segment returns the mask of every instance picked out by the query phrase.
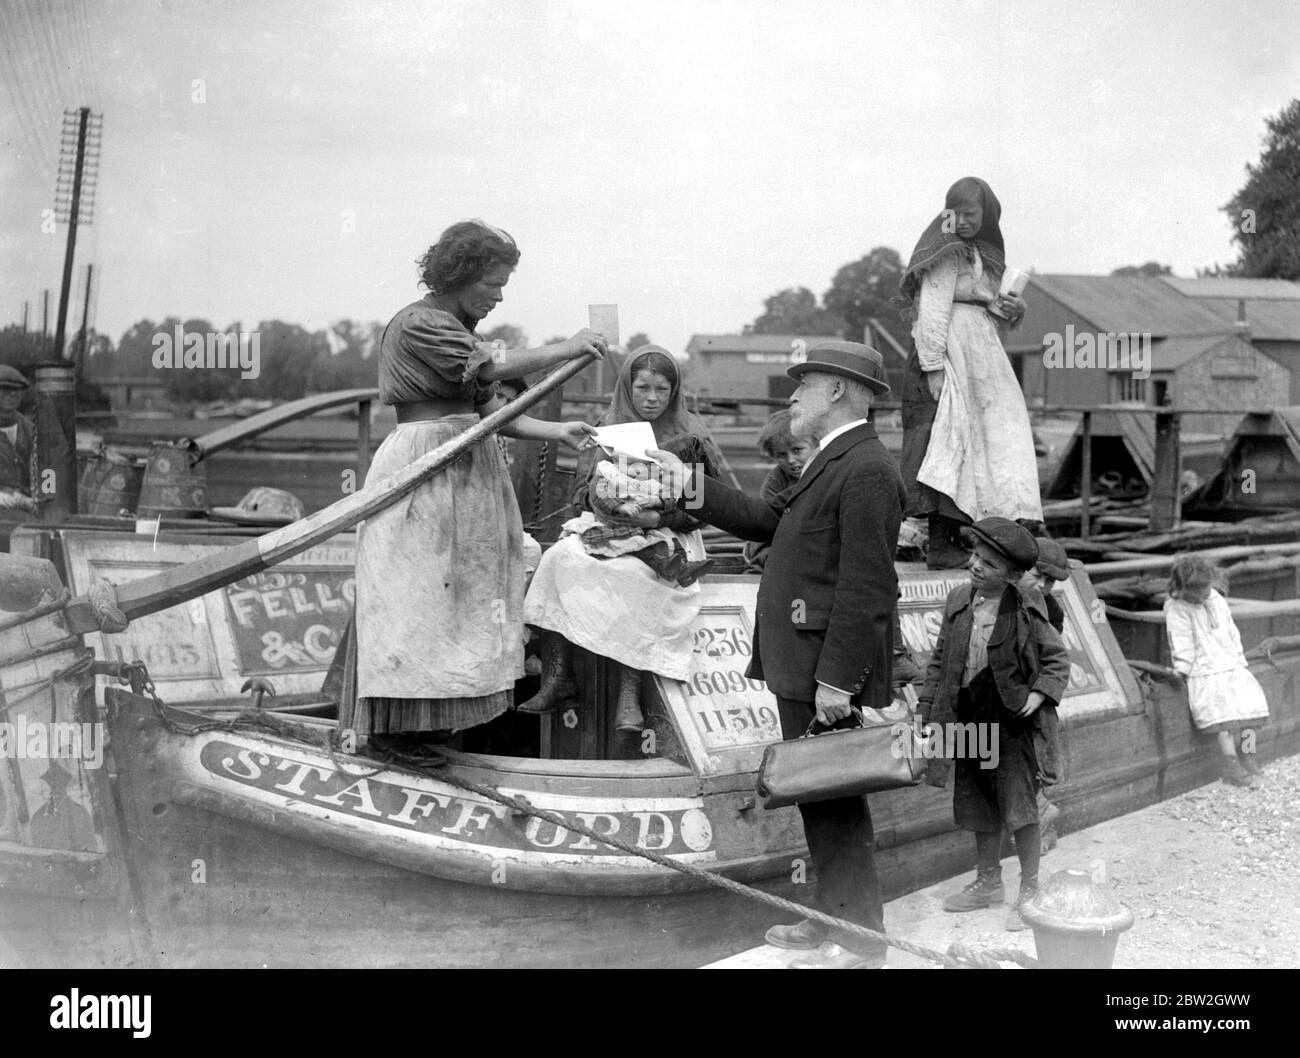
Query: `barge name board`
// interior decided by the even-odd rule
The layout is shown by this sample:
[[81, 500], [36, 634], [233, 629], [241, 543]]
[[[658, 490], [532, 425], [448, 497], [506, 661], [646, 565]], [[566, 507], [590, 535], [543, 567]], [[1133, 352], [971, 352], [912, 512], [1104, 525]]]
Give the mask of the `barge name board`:
[[[329, 758], [290, 757], [213, 737], [199, 751], [199, 763], [206, 774], [259, 794], [258, 800], [291, 810], [296, 806], [347, 818], [430, 839], [439, 848], [472, 848], [487, 853], [560, 854], [622, 861], [628, 856], [619, 850], [569, 829], [535, 817], [514, 817], [509, 807], [473, 796], [435, 779], [423, 781], [412, 775], [406, 784], [399, 773], [353, 775], [335, 766]], [[715, 859], [713, 829], [700, 800], [681, 798], [582, 799], [559, 795], [549, 798], [531, 791], [525, 795], [537, 805], [607, 836], [617, 836], [643, 849], [695, 861]]]

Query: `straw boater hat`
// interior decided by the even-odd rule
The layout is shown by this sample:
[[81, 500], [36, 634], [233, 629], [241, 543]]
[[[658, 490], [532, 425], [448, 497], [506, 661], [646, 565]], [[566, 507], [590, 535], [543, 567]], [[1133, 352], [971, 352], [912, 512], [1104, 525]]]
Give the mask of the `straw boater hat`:
[[890, 388], [886, 381], [882, 355], [874, 349], [863, 344], [845, 341], [823, 341], [811, 346], [807, 351], [806, 359], [790, 367], [786, 374], [797, 380], [804, 374], [811, 371], [839, 375], [853, 379], [866, 385], [877, 395], [888, 393]]

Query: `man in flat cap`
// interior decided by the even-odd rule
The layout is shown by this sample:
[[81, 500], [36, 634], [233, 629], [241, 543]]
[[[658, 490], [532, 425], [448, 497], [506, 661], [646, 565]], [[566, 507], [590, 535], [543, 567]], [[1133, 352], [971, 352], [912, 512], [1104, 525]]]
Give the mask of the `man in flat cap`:
[[31, 497], [31, 466], [33, 435], [33, 425], [17, 412], [29, 382], [22, 373], [10, 365], [0, 365], [0, 507], [15, 507], [31, 510], [36, 509]]
[[[816, 438], [820, 447], [797, 481], [779, 496], [780, 507], [737, 491], [701, 474], [683, 485], [683, 504], [694, 516], [745, 539], [772, 543], [758, 594], [753, 651], [748, 676], [765, 680], [777, 699], [784, 739], [800, 738], [814, 719], [827, 727], [856, 726], [850, 706], [885, 708], [891, 701], [892, 620], [898, 588], [893, 556], [906, 495], [898, 468], [878, 438], [869, 417], [873, 396], [887, 393], [881, 354], [863, 344], [826, 340], [810, 347], [805, 360], [788, 369], [799, 385], [791, 399], [791, 432]], [[874, 836], [866, 798], [849, 797], [799, 805], [817, 880], [817, 905], [827, 913], [883, 932], [883, 903], [873, 855]], [[772, 927], [767, 941], [783, 948], [816, 950], [801, 963], [808, 967], [883, 966], [885, 946], [845, 934], [831, 934], [820, 924], [807, 919], [795, 925]], [[657, 451], [655, 455], [679, 475], [681, 464]]]

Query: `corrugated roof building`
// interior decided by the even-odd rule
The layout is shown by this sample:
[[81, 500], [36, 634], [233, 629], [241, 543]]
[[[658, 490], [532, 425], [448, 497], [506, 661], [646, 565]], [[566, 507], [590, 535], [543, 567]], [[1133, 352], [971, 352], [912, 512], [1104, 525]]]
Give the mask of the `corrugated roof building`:
[[1224, 409], [1223, 416], [1197, 416], [1183, 424], [1185, 432], [1230, 434], [1241, 417], [1233, 412], [1300, 403], [1300, 285], [1284, 280], [1034, 275], [1026, 291], [1027, 313], [1021, 325], [1006, 341], [1030, 403], [1079, 405], [1134, 404]]

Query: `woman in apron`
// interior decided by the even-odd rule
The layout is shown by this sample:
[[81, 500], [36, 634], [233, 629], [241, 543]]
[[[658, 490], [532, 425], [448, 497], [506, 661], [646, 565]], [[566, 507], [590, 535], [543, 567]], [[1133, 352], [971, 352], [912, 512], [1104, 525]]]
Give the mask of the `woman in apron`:
[[[358, 750], [373, 735], [407, 732], [454, 732], [490, 721], [513, 705], [513, 683], [524, 674], [522, 611], [524, 579], [521, 518], [498, 445], [478, 444], [406, 497], [366, 520], [358, 529], [356, 579], [356, 696], [341, 705], [339, 730], [353, 732]], [[605, 354], [605, 340], [586, 328], [563, 343], [532, 351], [506, 352], [479, 339], [475, 327], [498, 303], [520, 255], [513, 238], [478, 220], [452, 225], [418, 262], [428, 295], [397, 312], [384, 331], [378, 356], [380, 399], [396, 408], [398, 425], [377, 450], [366, 484], [390, 475], [469, 429], [502, 404], [493, 381], [544, 369], [587, 353]], [[522, 416], [501, 430], [511, 437], [564, 442], [578, 449], [590, 433], [587, 424], [544, 422]]]

